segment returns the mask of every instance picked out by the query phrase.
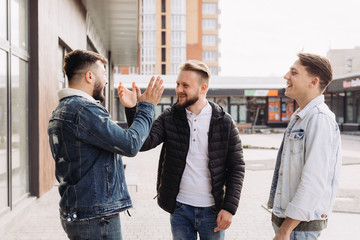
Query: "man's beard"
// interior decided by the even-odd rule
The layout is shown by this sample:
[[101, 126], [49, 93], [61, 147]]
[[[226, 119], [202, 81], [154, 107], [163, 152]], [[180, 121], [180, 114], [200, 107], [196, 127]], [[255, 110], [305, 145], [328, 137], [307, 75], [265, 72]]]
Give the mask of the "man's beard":
[[93, 98], [96, 100], [100, 100], [98, 101], [102, 102], [106, 99], [105, 98], [103, 94], [104, 88], [102, 88], [101, 83], [98, 81], [97, 81], [94, 86], [93, 94]]
[[199, 96], [198, 95], [194, 97], [186, 100], [184, 103], [180, 104], [179, 100], [179, 96], [178, 96], [176, 105], [181, 107], [186, 108], [194, 104], [199, 100]]

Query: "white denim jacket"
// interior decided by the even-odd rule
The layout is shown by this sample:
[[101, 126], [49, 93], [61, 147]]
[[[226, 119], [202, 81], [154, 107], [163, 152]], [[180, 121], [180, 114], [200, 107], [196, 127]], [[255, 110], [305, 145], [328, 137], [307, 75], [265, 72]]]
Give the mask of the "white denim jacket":
[[321, 220], [327, 219], [328, 215], [331, 213], [337, 191], [342, 160], [340, 130], [335, 120], [335, 116], [324, 102], [324, 96], [322, 95], [312, 100], [303, 110], [296, 110], [292, 117], [284, 136], [284, 142], [278, 179], [274, 201], [273, 213], [277, 216], [283, 218], [288, 217], [302, 221]]

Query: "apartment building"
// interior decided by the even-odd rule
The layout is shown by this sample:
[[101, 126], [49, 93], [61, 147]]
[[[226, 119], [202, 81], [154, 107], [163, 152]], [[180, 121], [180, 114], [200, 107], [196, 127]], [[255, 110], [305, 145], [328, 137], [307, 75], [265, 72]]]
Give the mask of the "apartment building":
[[356, 47], [352, 49], [332, 49], [327, 52], [327, 56], [331, 62], [333, 66], [333, 73], [335, 78], [344, 76], [345, 75], [360, 72], [360, 47]]
[[218, 75], [220, 69], [218, 60], [220, 56], [218, 47], [219, 39], [219, 28], [218, 17], [220, 12], [218, 6], [218, 0], [140, 0], [139, 21], [139, 59], [138, 66], [121, 66], [119, 73], [124, 74], [134, 74], [147, 75], [151, 74], [162, 75], [177, 75], [179, 72], [179, 66], [188, 59], [196, 59], [205, 62], [210, 68], [212, 75]]

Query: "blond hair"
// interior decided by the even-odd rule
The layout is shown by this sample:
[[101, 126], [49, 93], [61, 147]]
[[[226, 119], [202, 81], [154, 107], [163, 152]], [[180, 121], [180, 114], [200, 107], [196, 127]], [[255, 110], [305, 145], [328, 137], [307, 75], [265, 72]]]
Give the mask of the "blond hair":
[[197, 73], [198, 73], [200, 82], [201, 84], [204, 83], [208, 86], [209, 86], [210, 76], [210, 71], [207, 65], [204, 63], [198, 60], [188, 60], [179, 68], [181, 72], [182, 71], [193, 71]]

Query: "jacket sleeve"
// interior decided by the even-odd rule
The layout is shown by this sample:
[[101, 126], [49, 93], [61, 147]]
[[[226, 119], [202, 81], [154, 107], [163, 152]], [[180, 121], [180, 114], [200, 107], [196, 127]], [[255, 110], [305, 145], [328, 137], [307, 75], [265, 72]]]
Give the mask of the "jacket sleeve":
[[226, 210], [234, 215], [237, 210], [240, 198], [241, 190], [242, 190], [243, 182], [245, 171], [245, 163], [243, 157], [243, 151], [242, 146], [237, 127], [231, 118], [229, 143], [227, 156], [226, 163], [226, 186], [224, 203], [222, 209]]
[[165, 111], [155, 120], [151, 128], [151, 130], [149, 136], [148, 136], [140, 150], [141, 151], [146, 151], [154, 148], [163, 142], [164, 142], [165, 136], [165, 128], [164, 124], [165, 124], [164, 118], [165, 120], [165, 115], [167, 111]]
[[[167, 111], [165, 111], [155, 120], [151, 128], [151, 130], [140, 151], [146, 151], [154, 148], [163, 142], [165, 134], [164, 119]], [[136, 111], [136, 107], [132, 107], [134, 108], [125, 108], [125, 112], [127, 120], [127, 123], [129, 127], [132, 125], [133, 121]]]
[[129, 108], [125, 107], [125, 116], [126, 114], [127, 124], [129, 128], [132, 124], [134, 120], [137, 109], [137, 106], [136, 106], [132, 108]]
[[126, 156], [135, 156], [138, 152], [146, 139], [150, 131], [154, 116], [154, 105], [146, 102], [141, 102], [138, 107], [138, 111], [136, 112], [133, 123], [130, 128], [126, 130], [122, 128], [110, 119], [110, 116], [106, 110], [100, 106], [93, 104], [88, 105], [82, 108], [79, 113], [77, 119], [77, 125], [76, 136], [84, 142], [88, 144], [94, 145], [105, 150]]

